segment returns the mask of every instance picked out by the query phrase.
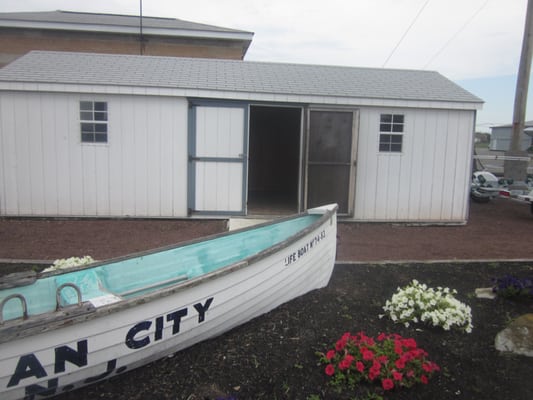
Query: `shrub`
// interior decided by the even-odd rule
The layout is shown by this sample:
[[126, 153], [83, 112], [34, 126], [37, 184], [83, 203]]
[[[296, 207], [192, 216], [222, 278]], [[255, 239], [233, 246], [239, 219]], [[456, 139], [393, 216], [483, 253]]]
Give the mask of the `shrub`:
[[516, 298], [520, 297], [527, 298], [533, 298], [533, 280], [529, 278], [518, 278], [511, 275], [507, 275], [501, 278], [497, 278], [493, 279], [493, 292], [497, 294], [498, 296], [506, 298]]
[[401, 387], [410, 387], [417, 383], [427, 384], [432, 375], [441, 369], [437, 364], [427, 359], [428, 354], [422, 349], [418, 348], [415, 340], [411, 338], [406, 339], [397, 334], [387, 334], [381, 333], [376, 339], [366, 336], [363, 331], [353, 335], [348, 332], [343, 335], [327, 353], [319, 353], [321, 363], [326, 365], [324, 372], [331, 379], [330, 383], [340, 389], [345, 386], [354, 388], [359, 382], [379, 383], [384, 390], [390, 390]]
[[441, 327], [445, 330], [449, 330], [455, 328], [461, 329], [468, 333], [472, 332], [473, 327], [472, 323], [471, 308], [453, 297], [457, 291], [439, 287], [437, 289], [429, 288], [424, 284], [420, 284], [417, 280], [413, 280], [411, 283], [403, 288], [398, 288], [397, 292], [388, 300], [383, 308], [387, 315], [395, 322], [404, 324], [404, 326], [409, 327], [411, 322], [416, 323], [425, 323], [437, 327]]

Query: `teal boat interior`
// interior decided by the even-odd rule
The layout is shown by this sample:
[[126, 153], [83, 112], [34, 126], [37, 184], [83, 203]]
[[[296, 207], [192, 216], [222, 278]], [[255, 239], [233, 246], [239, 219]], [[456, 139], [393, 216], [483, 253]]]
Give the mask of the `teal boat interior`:
[[88, 301], [94, 302], [101, 301], [113, 302], [133, 298], [201, 276], [257, 254], [286, 240], [314, 223], [322, 215], [312, 214], [225, 235], [204, 241], [142, 254], [118, 260], [112, 260], [107, 263], [98, 263], [93, 267], [41, 277], [30, 284], [6, 289], [0, 291], [1, 317], [0, 322], [24, 317], [24, 302], [28, 317], [54, 311], [59, 307], [66, 307]]

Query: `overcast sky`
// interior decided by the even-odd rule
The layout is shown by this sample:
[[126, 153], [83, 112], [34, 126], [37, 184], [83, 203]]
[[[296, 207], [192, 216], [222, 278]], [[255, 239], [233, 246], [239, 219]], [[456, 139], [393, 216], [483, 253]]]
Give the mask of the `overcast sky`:
[[[478, 114], [478, 126], [482, 127], [511, 122], [516, 80], [523, 36], [527, 0], [187, 0], [143, 0], [143, 14], [147, 16], [170, 17], [255, 32], [253, 41], [245, 59], [250, 60], [356, 66], [436, 70], [485, 100], [484, 110]], [[139, 13], [140, 0], [0, 0], [0, 12], [62, 10], [125, 14], [135, 15]], [[528, 106], [528, 119], [533, 118], [533, 98]]]

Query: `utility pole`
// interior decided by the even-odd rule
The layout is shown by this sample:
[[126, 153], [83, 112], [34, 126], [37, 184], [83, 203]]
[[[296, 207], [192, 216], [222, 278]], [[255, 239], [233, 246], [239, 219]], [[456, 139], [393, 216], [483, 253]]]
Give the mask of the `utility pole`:
[[511, 142], [509, 150], [505, 156], [512, 159], [506, 159], [504, 163], [504, 174], [506, 178], [511, 179], [517, 184], [524, 184], [527, 176], [528, 161], [513, 158], [527, 157], [527, 152], [520, 150], [520, 140], [524, 131], [524, 127], [527, 99], [530, 76], [533, 46], [533, 0], [528, 0], [523, 41], [515, 95]]

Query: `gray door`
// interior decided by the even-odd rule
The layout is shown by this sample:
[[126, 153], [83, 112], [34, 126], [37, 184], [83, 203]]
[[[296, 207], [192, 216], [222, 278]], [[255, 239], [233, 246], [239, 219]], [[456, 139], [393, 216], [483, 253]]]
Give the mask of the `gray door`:
[[246, 165], [248, 108], [245, 104], [205, 102], [193, 103], [189, 113], [189, 196], [188, 200], [190, 213], [203, 214], [233, 214], [240, 215], [245, 214]]
[[338, 203], [340, 214], [351, 215], [353, 211], [353, 194], [355, 170], [355, 121], [358, 114], [354, 111], [309, 110], [308, 124], [307, 187], [306, 206], [310, 208], [331, 203]]

